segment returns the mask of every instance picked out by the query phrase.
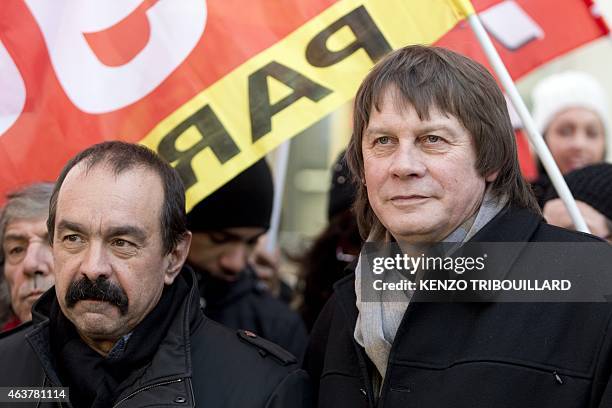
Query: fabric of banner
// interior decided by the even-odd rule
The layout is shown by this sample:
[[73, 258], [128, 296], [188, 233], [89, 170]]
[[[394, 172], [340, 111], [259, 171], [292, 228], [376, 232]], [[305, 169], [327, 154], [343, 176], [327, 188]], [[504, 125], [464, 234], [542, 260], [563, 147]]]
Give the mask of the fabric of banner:
[[[192, 206], [287, 139], [289, 139], [349, 101], [366, 73], [386, 52], [408, 44], [420, 43], [445, 45], [484, 61], [475, 40], [460, 21], [464, 17], [454, 0], [288, 0], [270, 5], [266, 1], [144, 0], [115, 0], [75, 3], [69, 0], [4, 0], [0, 21], [0, 197], [19, 186], [36, 180], [53, 180], [65, 163], [73, 154], [98, 141], [117, 139], [142, 143], [154, 149], [175, 166], [186, 184], [188, 208]], [[516, 1], [517, 5], [543, 28], [545, 35], [510, 53], [510, 71], [516, 78], [550, 58], [607, 33], [604, 26], [591, 16], [584, 0], [567, 0], [562, 7], [554, 0]], [[479, 12], [507, 1], [483, 0], [473, 1]], [[576, 25], [580, 30], [563, 30], [559, 18]]]

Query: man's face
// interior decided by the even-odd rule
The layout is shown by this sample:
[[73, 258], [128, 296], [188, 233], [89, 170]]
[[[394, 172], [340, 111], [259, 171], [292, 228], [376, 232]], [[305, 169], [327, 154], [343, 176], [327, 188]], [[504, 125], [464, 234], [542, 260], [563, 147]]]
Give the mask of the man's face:
[[202, 232], [197, 232], [193, 233], [192, 242], [188, 257], [189, 264], [199, 269], [206, 271], [215, 278], [231, 282], [238, 280], [240, 274], [245, 268], [247, 264], [249, 256], [253, 251], [258, 239], [265, 231], [263, 228], [251, 227], [241, 227], [239, 228], [230, 228], [218, 231]]
[[570, 108], [556, 115], [548, 127], [545, 135], [548, 146], [561, 172], [565, 174], [569, 172], [603, 160], [605, 151], [605, 136], [603, 124], [596, 113], [588, 109], [580, 108]]
[[116, 176], [105, 164], [98, 164], [85, 173], [83, 165], [79, 164], [69, 172], [62, 186], [58, 196], [53, 245], [53, 254], [55, 261], [57, 297], [62, 311], [75, 326], [87, 342], [111, 342], [128, 333], [149, 313], [158, 302], [165, 284], [171, 284], [175, 276], [168, 273], [172, 255], [164, 255], [161, 237], [160, 214], [164, 196], [162, 184], [158, 175], [147, 169], [130, 169]]
[[52, 255], [47, 236], [46, 217], [32, 219], [14, 219], [7, 224], [4, 237], [3, 248], [5, 256], [4, 271], [10, 290], [12, 308], [14, 312], [21, 321], [31, 321], [31, 306], [39, 298], [41, 294], [52, 286], [54, 282]]
[[386, 89], [379, 111], [373, 108], [362, 141], [365, 179], [369, 202], [378, 218], [396, 240], [410, 243], [423, 242], [440, 242], [477, 211], [483, 198], [486, 179], [479, 175], [475, 167], [476, 156], [471, 136], [453, 115], [445, 115], [435, 109], [431, 110], [429, 120], [421, 120], [411, 104], [396, 104], [395, 89]]

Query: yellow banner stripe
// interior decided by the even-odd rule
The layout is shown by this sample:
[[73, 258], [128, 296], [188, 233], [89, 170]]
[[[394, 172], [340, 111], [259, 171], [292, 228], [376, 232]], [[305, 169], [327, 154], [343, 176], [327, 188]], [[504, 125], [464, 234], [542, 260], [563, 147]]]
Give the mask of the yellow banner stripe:
[[[374, 63], [362, 48], [349, 56], [328, 67], [313, 67], [306, 58], [306, 47], [317, 34], [342, 17], [363, 6], [393, 50], [409, 44], [429, 44], [434, 42], [453, 27], [462, 16], [447, 0], [341, 0], [274, 45], [253, 57], [187, 102], [157, 125], [140, 143], [158, 151], [160, 143], [174, 129], [206, 105], [210, 106], [240, 151], [222, 165], [210, 148], [205, 148], [194, 156], [190, 163], [197, 181], [187, 189], [187, 210], [286, 140], [294, 136], [340, 107], [352, 98], [361, 82]], [[273, 61], [287, 67], [331, 91], [319, 100], [315, 101], [302, 97], [273, 116], [271, 122], [271, 131], [252, 144], [248, 81], [250, 75]], [[204, 135], [193, 125], [175, 141], [176, 151], [187, 151], [201, 140]], [[326, 46], [332, 50], [340, 50], [355, 40], [355, 35], [348, 27], [344, 27], [329, 38]], [[275, 103], [294, 90], [269, 78], [270, 105]]]
[[471, 2], [471, 0], [449, 0], [451, 1], [451, 5], [456, 9], [459, 15], [463, 18], [468, 17], [476, 13], [476, 12]]

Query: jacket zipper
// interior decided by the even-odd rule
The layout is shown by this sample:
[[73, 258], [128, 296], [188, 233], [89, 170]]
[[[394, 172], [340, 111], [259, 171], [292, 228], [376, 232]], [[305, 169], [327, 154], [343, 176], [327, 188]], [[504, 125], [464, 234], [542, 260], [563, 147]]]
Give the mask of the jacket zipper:
[[181, 382], [184, 380], [181, 378], [173, 380], [158, 383], [147, 386], [139, 389], [133, 392], [119, 401], [113, 405], [113, 408], [117, 407], [125, 401], [131, 398], [135, 395], [141, 392], [149, 390], [156, 387], [175, 383]]

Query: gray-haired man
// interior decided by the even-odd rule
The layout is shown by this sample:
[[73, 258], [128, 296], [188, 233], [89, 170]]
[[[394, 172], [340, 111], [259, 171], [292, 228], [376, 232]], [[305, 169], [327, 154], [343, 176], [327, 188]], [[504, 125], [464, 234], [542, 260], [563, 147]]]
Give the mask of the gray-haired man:
[[36, 183], [8, 195], [6, 203], [0, 215], [0, 262], [5, 288], [9, 294], [8, 299], [10, 303], [9, 319], [3, 325], [1, 331], [9, 330], [23, 322], [31, 320], [31, 309], [33, 304], [43, 292], [50, 288], [54, 284], [53, 265], [46, 225], [50, 197], [53, 189], [53, 183]]

